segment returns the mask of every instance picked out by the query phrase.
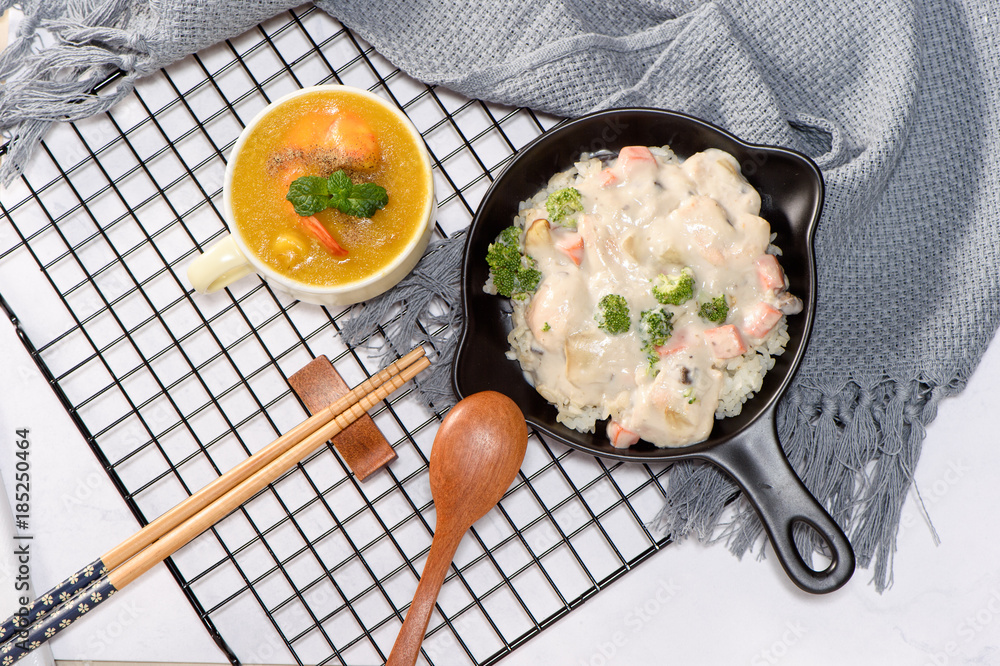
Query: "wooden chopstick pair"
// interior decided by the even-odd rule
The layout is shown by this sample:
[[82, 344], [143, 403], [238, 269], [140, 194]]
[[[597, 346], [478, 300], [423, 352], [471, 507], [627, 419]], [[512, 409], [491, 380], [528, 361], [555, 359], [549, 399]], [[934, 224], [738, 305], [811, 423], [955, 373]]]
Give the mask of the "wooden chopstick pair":
[[50, 638], [233, 511], [430, 365], [423, 348], [418, 347], [356, 387], [341, 398], [303, 422], [198, 491], [73, 575], [0, 624], [0, 666], [9, 666]]

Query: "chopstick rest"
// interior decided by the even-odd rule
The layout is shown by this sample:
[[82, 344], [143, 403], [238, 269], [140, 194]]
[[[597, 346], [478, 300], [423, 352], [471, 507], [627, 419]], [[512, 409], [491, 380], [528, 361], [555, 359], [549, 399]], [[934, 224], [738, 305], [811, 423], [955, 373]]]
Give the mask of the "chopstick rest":
[[[377, 427], [370, 415], [366, 414], [331, 440], [335, 449], [357, 478], [361, 481], [397, 458], [395, 450]], [[314, 359], [288, 378], [289, 384], [311, 413], [316, 413], [346, 394], [350, 389], [325, 355]]]
[[0, 649], [0, 666], [8, 666], [88, 612], [251, 498], [408, 381], [431, 364], [419, 347], [361, 384], [345, 396], [300, 424], [278, 439], [164, 514], [131, 537], [39, 598], [32, 604], [26, 617], [14, 615], [0, 626], [4, 632]]

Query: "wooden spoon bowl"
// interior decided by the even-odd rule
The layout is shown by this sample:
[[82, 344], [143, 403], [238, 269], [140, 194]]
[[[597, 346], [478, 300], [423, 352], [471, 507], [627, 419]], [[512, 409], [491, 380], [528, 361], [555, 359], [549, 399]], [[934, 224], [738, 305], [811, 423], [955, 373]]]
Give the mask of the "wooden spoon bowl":
[[527, 427], [522, 413], [515, 403], [503, 394], [492, 391], [483, 391], [469, 396], [459, 402], [444, 419], [434, 440], [430, 460], [430, 484], [437, 512], [437, 522], [429, 554], [414, 598], [389, 657], [387, 666], [411, 666], [415, 663], [438, 594], [461, 539], [471, 526], [498, 503], [516, 476], [524, 457], [527, 443]]

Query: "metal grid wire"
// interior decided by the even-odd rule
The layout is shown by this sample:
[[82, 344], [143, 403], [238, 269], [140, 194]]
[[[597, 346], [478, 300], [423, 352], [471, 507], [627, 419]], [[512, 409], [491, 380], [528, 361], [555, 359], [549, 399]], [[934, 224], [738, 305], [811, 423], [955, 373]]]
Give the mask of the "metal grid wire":
[[[491, 180], [519, 148], [559, 120], [473, 100], [411, 80], [326, 13], [303, 6], [145, 78], [130, 97], [103, 116], [58, 127], [49, 134], [24, 176], [0, 197], [0, 209], [9, 222], [0, 233], [0, 263], [31, 260], [44, 274], [44, 290], [24, 300], [17, 284], [2, 285], [6, 315], [29, 332], [21, 338], [137, 519], [144, 524], [306, 416], [286, 379], [318, 354], [326, 354], [351, 386], [378, 370], [368, 347], [348, 348], [337, 335], [344, 313], [297, 303], [255, 278], [242, 280], [223, 293], [194, 295], [184, 275], [191, 258], [226, 233], [220, 208], [225, 159], [244, 124], [270, 100], [302, 86], [335, 82], [366, 88], [397, 103], [416, 124], [430, 150], [439, 202], [436, 236], [444, 238], [465, 228]], [[373, 418], [399, 454], [397, 462], [360, 484], [330, 447], [324, 448], [172, 557], [167, 566], [231, 663], [250, 661], [364, 664], [383, 662], [401, 625], [428, 552], [435, 519], [426, 466], [439, 419], [408, 391], [373, 409]], [[433, 615], [422, 658], [432, 664], [493, 664], [665, 544], [645, 527], [663, 503], [662, 466], [604, 462], [532, 435], [520, 475], [501, 503], [464, 538]], [[370, 342], [385, 340], [381, 327]]]

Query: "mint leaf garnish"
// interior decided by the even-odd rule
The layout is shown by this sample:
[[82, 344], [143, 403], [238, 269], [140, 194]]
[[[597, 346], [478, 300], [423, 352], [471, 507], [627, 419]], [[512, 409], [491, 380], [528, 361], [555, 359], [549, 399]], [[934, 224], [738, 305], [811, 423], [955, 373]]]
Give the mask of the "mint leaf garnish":
[[334, 208], [346, 214], [358, 217], [371, 217], [376, 211], [385, 207], [388, 202], [388, 195], [385, 188], [370, 182], [354, 184], [344, 170], [340, 170], [326, 178], [315, 176], [305, 176], [295, 179], [291, 184], [286, 198], [292, 203], [297, 214], [303, 217], [308, 217], [328, 208]]
[[385, 207], [388, 202], [388, 195], [384, 188], [374, 183], [367, 182], [353, 185], [343, 204], [337, 207], [343, 212], [358, 217], [371, 217], [378, 210]]
[[338, 171], [330, 175], [328, 179], [328, 185], [331, 193], [348, 190], [352, 187], [352, 182], [350, 178], [343, 169]]
[[297, 214], [302, 217], [309, 217], [329, 207], [330, 195], [328, 184], [328, 179], [317, 176], [304, 176], [296, 179], [290, 184], [289, 191], [286, 197], [292, 204]]

